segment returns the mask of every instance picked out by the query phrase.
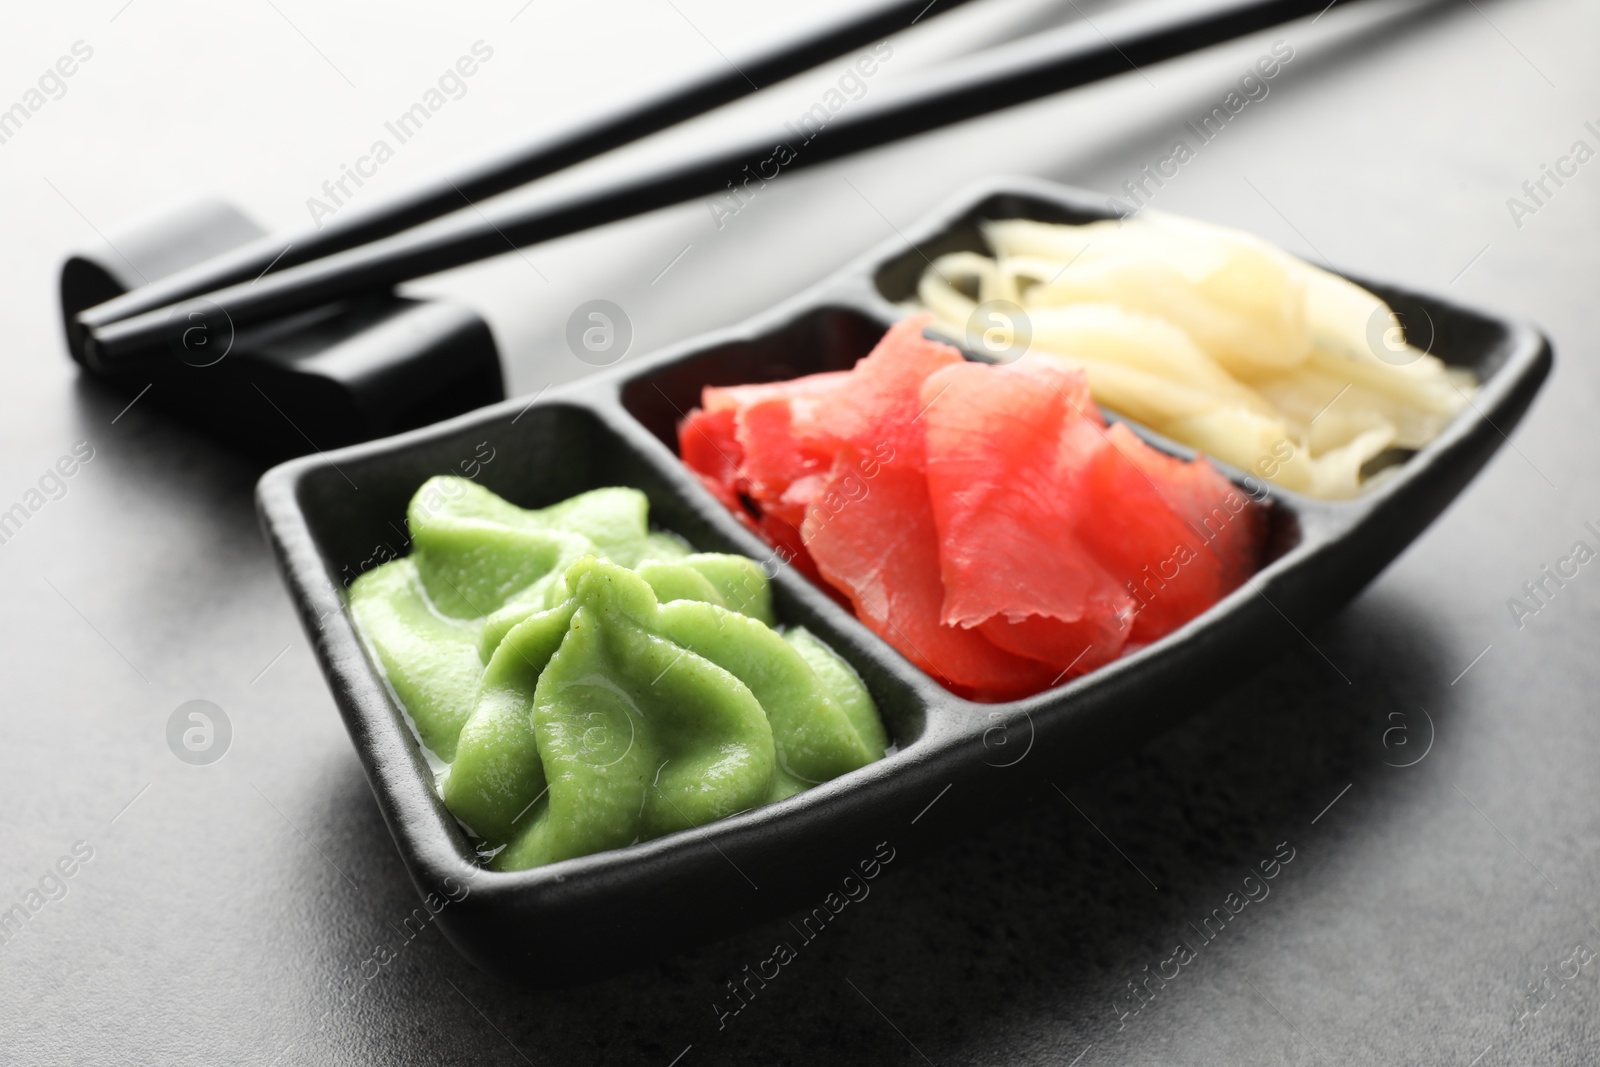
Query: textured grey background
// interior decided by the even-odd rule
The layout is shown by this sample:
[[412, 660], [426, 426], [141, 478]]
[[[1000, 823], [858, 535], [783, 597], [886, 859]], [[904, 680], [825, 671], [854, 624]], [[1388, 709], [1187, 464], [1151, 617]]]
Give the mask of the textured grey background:
[[[1251, 228], [1307, 256], [1528, 316], [1557, 341], [1558, 368], [1523, 429], [1455, 506], [1345, 613], [1278, 662], [1242, 665], [1238, 690], [1095, 778], [1044, 792], [1006, 821], [929, 859], [901, 861], [720, 1032], [712, 1008], [725, 980], [791, 935], [782, 921], [599, 985], [539, 994], [504, 988], [474, 972], [432, 929], [408, 942], [397, 927], [416, 902], [257, 531], [250, 494], [259, 469], [80, 379], [61, 350], [52, 286], [63, 253], [156, 201], [219, 192], [274, 227], [303, 224], [309, 198], [479, 38], [495, 58], [360, 194], [369, 198], [486, 148], [722, 62], [844, 3], [768, 12], [711, 0], [352, 5], [99, 0], [8, 12], [0, 44], [0, 108], [81, 38], [95, 55], [0, 153], [0, 290], [7, 342], [0, 383], [0, 509], [16, 502], [75, 441], [91, 443], [95, 458], [0, 551], [5, 710], [0, 721], [0, 908], [21, 899], [78, 840], [94, 855], [0, 952], [0, 1058], [17, 1063], [676, 1063], [1483, 1064], [1592, 1062], [1600, 960], [1550, 984], [1549, 1005], [1519, 1025], [1530, 983], [1558, 973], [1580, 943], [1600, 950], [1600, 727], [1593, 715], [1600, 574], [1592, 564], [1519, 631], [1506, 601], [1600, 520], [1595, 424], [1600, 161], [1590, 162], [1518, 228], [1505, 201], [1600, 122], [1600, 8], [1568, 0], [1365, 5], [821, 170], [783, 178], [719, 232], [700, 203], [432, 280], [420, 290], [468, 295], [492, 318], [518, 394], [586, 372], [561, 341], [568, 312], [595, 297], [628, 309], [639, 352], [743, 317], [831, 270], [980, 174], [1013, 170], [1110, 190], [1156, 157], [1278, 36], [1297, 51], [1270, 91], [1159, 194], [1157, 206]], [[1281, 876], [1139, 1014], [1119, 1021], [1116, 1000], [1284, 840], [1297, 851]], [[1029, 27], [1105, 11], [1107, 4], [1005, 0], [900, 42], [883, 80]], [[167, 716], [197, 697], [225, 707], [235, 737], [220, 763], [189, 767], [166, 749]], [[743, 123], [759, 128], [807, 107], [826, 78], [634, 155], [635, 166]]]

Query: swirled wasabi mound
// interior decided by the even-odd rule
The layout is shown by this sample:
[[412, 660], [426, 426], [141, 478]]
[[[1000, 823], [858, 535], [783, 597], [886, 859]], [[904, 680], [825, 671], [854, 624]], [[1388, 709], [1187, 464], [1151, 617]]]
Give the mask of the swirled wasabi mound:
[[767, 577], [756, 562], [740, 556], [694, 552], [676, 537], [649, 530], [647, 499], [635, 489], [601, 488], [538, 511], [518, 508], [465, 478], [439, 477], [424, 484], [407, 509], [414, 551], [360, 576], [350, 588], [350, 605], [359, 629], [426, 747], [447, 767], [440, 790], [449, 809], [492, 852], [495, 869], [520, 869], [635, 843], [784, 798], [882, 757], [888, 742], [875, 705], [852, 668], [804, 628], [776, 629]]

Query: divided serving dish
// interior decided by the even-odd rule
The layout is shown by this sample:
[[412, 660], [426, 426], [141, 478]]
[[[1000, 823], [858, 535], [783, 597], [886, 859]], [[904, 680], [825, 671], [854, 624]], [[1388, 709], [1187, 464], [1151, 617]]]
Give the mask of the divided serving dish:
[[[883, 760], [775, 804], [630, 847], [518, 872], [488, 872], [440, 798], [418, 742], [353, 628], [343, 589], [360, 570], [407, 551], [404, 510], [414, 491], [431, 475], [475, 471], [479, 483], [523, 507], [542, 507], [595, 487], [627, 484], [648, 494], [653, 524], [685, 536], [697, 549], [774, 560], [773, 553], [720, 505], [675, 456], [675, 427], [706, 386], [773, 380], [853, 366], [896, 318], [927, 263], [948, 251], [983, 249], [976, 221], [1016, 217], [1078, 223], [1109, 217], [1102, 197], [1035, 180], [1005, 177], [977, 186], [808, 292], [742, 325], [689, 341], [528, 401], [512, 399], [424, 429], [282, 464], [263, 476], [257, 492], [263, 526], [401, 856], [419, 891], [445, 902], [436, 920], [450, 941], [481, 969], [512, 982], [538, 984], [596, 977], [821, 901], [863, 863], [928, 851], [967, 827], [998, 817], [1045, 776], [1057, 782], [1112, 761], [1190, 714], [1272, 650], [1289, 644], [1346, 603], [1434, 519], [1486, 462], [1527, 408], [1552, 365], [1549, 343], [1531, 326], [1360, 278], [1408, 321], [1432, 321], [1432, 354], [1474, 371], [1483, 385], [1469, 408], [1391, 477], [1353, 500], [1321, 502], [1251, 479], [1248, 490], [1270, 500], [1269, 560], [1252, 580], [1172, 635], [1087, 675], [1022, 701], [983, 705], [958, 698], [915, 667], [800, 574], [773, 562], [773, 593], [780, 622], [805, 625], [854, 665], [879, 705], [894, 746]], [[1192, 450], [1140, 430], [1155, 447], [1186, 457]], [[1219, 470], [1244, 487], [1247, 473], [1218, 463]]]

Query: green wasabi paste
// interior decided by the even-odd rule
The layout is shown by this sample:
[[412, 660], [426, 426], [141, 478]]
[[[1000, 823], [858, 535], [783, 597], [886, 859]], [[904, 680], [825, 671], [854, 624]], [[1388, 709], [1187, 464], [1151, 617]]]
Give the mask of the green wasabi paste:
[[614, 848], [691, 827], [789, 796], [881, 758], [888, 742], [876, 708], [853, 668], [804, 628], [776, 629], [767, 577], [756, 562], [740, 556], [694, 552], [678, 538], [648, 529], [646, 496], [630, 488], [599, 489], [537, 511], [518, 508], [465, 478], [438, 477], [422, 485], [407, 511], [414, 551], [358, 577], [348, 593], [356, 623], [426, 748], [446, 766], [440, 791], [448, 808], [484, 846], [495, 869], [516, 870]]

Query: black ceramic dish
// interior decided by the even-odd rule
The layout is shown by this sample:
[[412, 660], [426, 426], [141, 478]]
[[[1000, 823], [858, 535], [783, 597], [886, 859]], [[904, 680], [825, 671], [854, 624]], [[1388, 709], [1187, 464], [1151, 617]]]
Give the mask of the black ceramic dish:
[[995, 706], [962, 701], [914, 667], [799, 574], [782, 568], [773, 582], [780, 619], [810, 628], [855, 665], [875, 697], [898, 748], [892, 756], [783, 802], [640, 845], [521, 872], [491, 873], [478, 866], [473, 845], [444, 808], [415, 739], [352, 628], [341, 594], [348, 579], [378, 558], [405, 552], [405, 504], [424, 478], [465, 470], [486, 441], [495, 456], [478, 474], [479, 482], [522, 506], [543, 506], [592, 487], [630, 484], [648, 493], [654, 523], [684, 535], [699, 548], [770, 559], [770, 552], [701, 487], [674, 454], [675, 424], [706, 385], [775, 380], [854, 364], [894, 319], [927, 261], [946, 251], [980, 248], [976, 219], [1018, 217], [1078, 223], [1106, 216], [1100, 198], [1032, 180], [1006, 178], [970, 192], [824, 284], [743, 326], [678, 346], [525, 404], [511, 400], [426, 429], [284, 464], [263, 477], [257, 495], [266, 531], [396, 843], [418, 889], [446, 901], [437, 923], [466, 956], [487, 972], [515, 982], [573, 981], [618, 969], [801, 907], [817, 906], [861, 862], [928, 851], [969, 825], [998, 817], [1031, 787], [1109, 762], [1198, 709], [1243, 671], [1344, 605], [1429, 524], [1485, 463], [1526, 409], [1552, 364], [1549, 344], [1533, 328], [1387, 286], [1367, 283], [1411, 321], [1432, 320], [1435, 355], [1476, 372], [1483, 384], [1473, 406], [1386, 482], [1351, 502], [1323, 502], [1272, 488], [1272, 559], [1249, 583], [1177, 633], [1085, 677], [1025, 700]]

